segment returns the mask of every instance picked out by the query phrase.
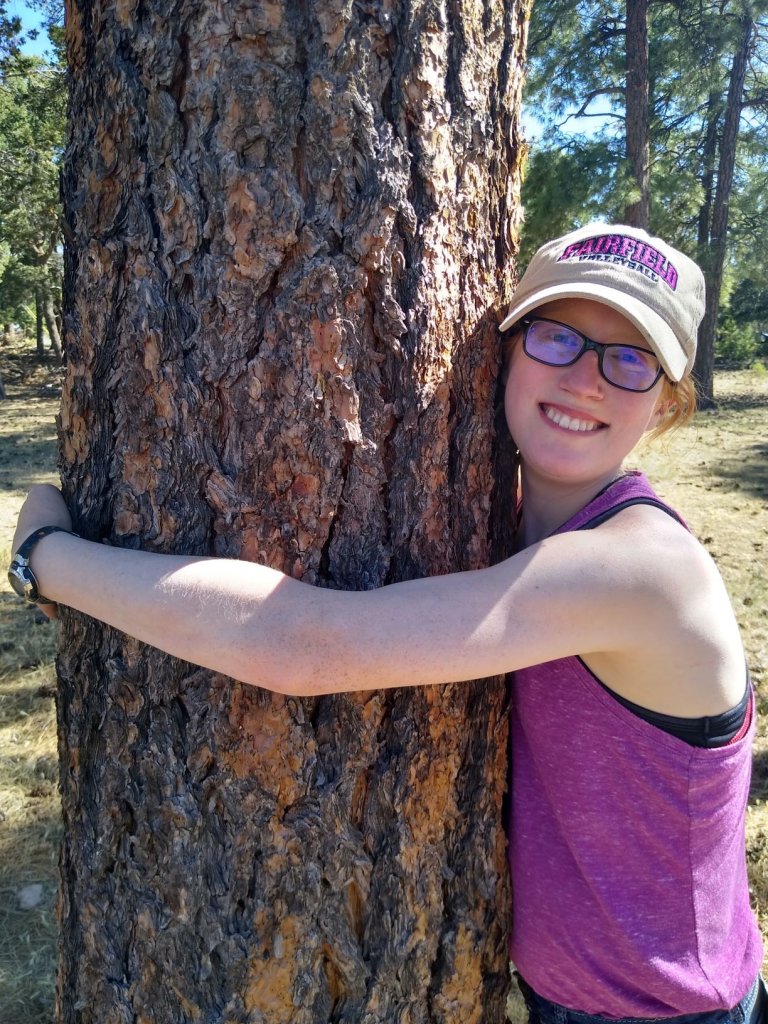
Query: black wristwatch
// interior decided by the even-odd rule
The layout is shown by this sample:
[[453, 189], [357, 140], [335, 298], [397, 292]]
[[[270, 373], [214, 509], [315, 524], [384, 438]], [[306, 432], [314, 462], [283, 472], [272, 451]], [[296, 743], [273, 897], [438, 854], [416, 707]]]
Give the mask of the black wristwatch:
[[13, 557], [8, 572], [8, 579], [14, 591], [32, 605], [53, 603], [40, 594], [37, 580], [29, 564], [31, 554], [36, 544], [44, 537], [55, 532], [62, 532], [77, 536], [70, 531], [58, 526], [46, 526], [36, 530], [22, 543]]

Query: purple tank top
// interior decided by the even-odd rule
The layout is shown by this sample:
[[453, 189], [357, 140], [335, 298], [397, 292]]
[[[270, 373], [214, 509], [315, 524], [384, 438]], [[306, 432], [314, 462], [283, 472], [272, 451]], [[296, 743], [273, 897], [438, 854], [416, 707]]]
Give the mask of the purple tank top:
[[[749, 990], [762, 964], [762, 940], [749, 902], [745, 849], [745, 815], [749, 789], [754, 716], [748, 733], [725, 747], [710, 749], [690, 746], [623, 708], [575, 655], [515, 673], [511, 706], [513, 827], [508, 838], [514, 902], [510, 956], [522, 976], [541, 996], [577, 1011], [609, 1017], [665, 1017], [734, 1007]], [[580, 529], [627, 503], [646, 502], [664, 507], [641, 474], [629, 474], [610, 486], [556, 532]]]

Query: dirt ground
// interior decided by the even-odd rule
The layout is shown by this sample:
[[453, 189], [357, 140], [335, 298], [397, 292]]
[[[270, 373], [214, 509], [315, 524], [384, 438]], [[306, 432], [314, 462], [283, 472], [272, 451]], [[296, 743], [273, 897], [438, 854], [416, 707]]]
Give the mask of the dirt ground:
[[[0, 1020], [5, 1024], [48, 1024], [52, 1019], [56, 933], [54, 907], [60, 824], [56, 743], [54, 654], [56, 627], [34, 610], [26, 609], [11, 591], [3, 571], [0, 578]], [[56, 482], [56, 417], [61, 370], [55, 363], [40, 364], [21, 348], [0, 348], [0, 374], [8, 397], [0, 402], [0, 561], [7, 566], [16, 516], [28, 486], [37, 482]]]
[[[59, 824], [53, 663], [56, 627], [37, 612], [24, 608], [11, 592], [2, 573], [0, 584], [0, 971], [0, 1018], [4, 1024], [47, 1024], [51, 1021], [56, 933], [53, 914]], [[757, 687], [762, 718], [755, 748], [753, 793], [748, 818], [748, 857], [754, 900], [764, 933], [768, 937], [768, 555], [768, 372], [752, 371], [718, 372], [715, 383], [720, 407], [713, 413], [698, 415], [692, 425], [665, 440], [637, 452], [633, 461], [648, 472], [662, 496], [679, 509], [718, 563], [730, 591], [743, 632], [750, 668]], [[56, 482], [56, 415], [61, 372], [54, 364], [40, 365], [25, 350], [0, 348], [0, 372], [8, 397], [0, 403], [0, 557], [8, 561], [13, 524], [26, 490], [33, 482]], [[511, 1009], [513, 1019], [519, 1019], [519, 1007]]]

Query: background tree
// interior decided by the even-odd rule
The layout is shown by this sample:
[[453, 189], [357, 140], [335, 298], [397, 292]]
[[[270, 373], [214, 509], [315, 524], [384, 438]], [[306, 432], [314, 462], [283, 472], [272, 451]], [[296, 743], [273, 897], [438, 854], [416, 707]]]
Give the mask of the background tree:
[[705, 275], [707, 289], [705, 315], [700, 328], [694, 373], [702, 391], [700, 403], [705, 408], [713, 405], [713, 381], [715, 338], [725, 264], [730, 201], [733, 187], [737, 142], [744, 101], [744, 88], [747, 66], [754, 42], [755, 26], [751, 6], [746, 6], [738, 19], [735, 42], [732, 51], [727, 93], [718, 133], [718, 162], [714, 195], [705, 191], [705, 202], [709, 215], [700, 217], [700, 259]]
[[758, 358], [766, 359], [765, 333], [768, 329], [768, 258], [764, 241], [768, 233], [768, 151], [765, 141], [768, 136], [768, 66], [757, 57], [766, 47], [766, 22], [765, 18], [755, 22], [754, 52], [748, 61], [744, 88], [745, 100], [742, 113], [729, 211], [726, 256], [723, 274], [723, 306], [717, 327], [717, 351], [726, 360], [748, 364]]
[[[633, 194], [626, 167], [625, 92], [627, 69], [625, 11], [623, 5], [602, 0], [586, 0], [575, 4], [568, 0], [540, 0], [533, 6], [528, 47], [530, 67], [525, 90], [525, 104], [542, 126], [542, 139], [534, 142], [524, 190], [526, 221], [523, 243], [526, 258], [547, 239], [597, 215], [617, 221], [621, 220]], [[581, 132], [567, 130], [573, 119], [590, 127]], [[553, 160], [558, 169], [553, 173], [546, 172]]]
[[[719, 313], [727, 318], [727, 299], [745, 247], [739, 246], [737, 226], [759, 221], [762, 227], [766, 133], [757, 129], [764, 117], [767, 52], [764, 38], [768, 8], [764, 0], [750, 4], [734, 0], [695, 5], [649, 0], [647, 11], [648, 41], [648, 118], [650, 229], [667, 237], [698, 259], [704, 268], [709, 290], [708, 312], [700, 333], [697, 374], [704, 406], [713, 403], [712, 371]], [[643, 79], [627, 75], [632, 50], [642, 52], [642, 44], [633, 45], [644, 4], [591, 0], [568, 6], [563, 0], [541, 0], [534, 7], [531, 31], [531, 69], [526, 97], [547, 128], [546, 141], [534, 149], [524, 196], [527, 226], [524, 247], [527, 254], [555, 230], [566, 230], [596, 214], [611, 219], [633, 218], [632, 204], [644, 191], [638, 185], [641, 145], [643, 130], [636, 131], [641, 103], [632, 83]], [[536, 173], [553, 160], [569, 178], [569, 188], [551, 197], [557, 175]], [[573, 132], [567, 130], [574, 117], [591, 117], [596, 130]], [[742, 188], [749, 179], [762, 179], [763, 189]], [[556, 225], [547, 222], [548, 212], [556, 212]], [[721, 226], [728, 221], [734, 226], [730, 234]], [[743, 83], [741, 93], [735, 91], [737, 79]]]
[[0, 63], [9, 57], [13, 57], [19, 52], [19, 48], [24, 39], [21, 20], [17, 13], [9, 11], [9, 4], [4, 0], [0, 0]]
[[40, 340], [45, 325], [53, 350], [61, 354], [57, 314], [61, 304], [62, 246], [59, 170], [65, 131], [65, 85], [63, 69], [40, 59], [17, 55], [7, 58], [0, 66], [0, 241], [9, 255], [0, 275], [0, 315], [4, 322], [15, 322], [27, 327], [36, 318], [37, 336]]
[[[67, 371], [61, 418], [61, 454], [65, 485], [79, 533], [122, 546], [258, 558], [316, 585], [366, 589], [413, 576], [487, 564], [493, 557], [491, 541], [497, 312], [510, 299], [519, 212], [518, 113], [526, 12], [522, 3], [446, 6], [427, 0], [409, 2], [206, 4], [152, 0], [139, 6], [82, 1], [68, 9], [71, 138], [65, 164], [65, 340]], [[307, 700], [284, 699], [172, 660], [90, 620], [65, 612], [58, 674], [63, 811], [59, 1020], [71, 1022], [214, 1020], [268, 1022], [502, 1021], [508, 974], [505, 929], [509, 901], [501, 810], [506, 776], [506, 719], [502, 681]]]
[[650, 154], [649, 131], [649, 72], [648, 21], [648, 0], [626, 0], [626, 74], [625, 101], [626, 113], [625, 132], [627, 169], [634, 189], [625, 208], [624, 223], [648, 230], [650, 217]]

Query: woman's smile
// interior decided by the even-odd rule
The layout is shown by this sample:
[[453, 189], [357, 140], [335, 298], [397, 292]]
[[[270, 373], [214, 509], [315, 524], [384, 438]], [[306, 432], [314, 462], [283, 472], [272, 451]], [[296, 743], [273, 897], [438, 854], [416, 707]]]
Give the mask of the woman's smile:
[[545, 403], [541, 403], [539, 407], [546, 418], [558, 427], [571, 432], [584, 433], [599, 431], [608, 425], [592, 417], [581, 414], [575, 411], [567, 412], [557, 406]]

